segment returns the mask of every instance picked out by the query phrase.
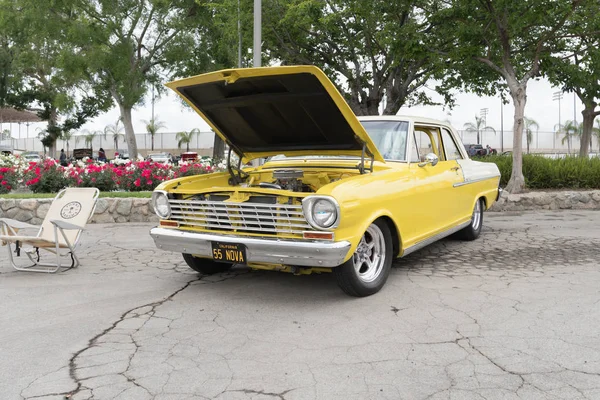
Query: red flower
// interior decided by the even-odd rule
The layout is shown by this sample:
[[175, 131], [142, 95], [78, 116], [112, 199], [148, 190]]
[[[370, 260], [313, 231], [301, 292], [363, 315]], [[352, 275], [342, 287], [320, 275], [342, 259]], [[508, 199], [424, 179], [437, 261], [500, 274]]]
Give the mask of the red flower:
[[152, 183], [152, 180], [148, 180], [146, 183], [148, 184], [146, 185], [152, 185], [153, 181]]
[[134, 181], [134, 185], [137, 187], [140, 187], [141, 183], [140, 178], [139, 178]]
[[4, 186], [8, 184], [9, 183], [5, 180], [4, 180], [0, 182], [0, 184]]

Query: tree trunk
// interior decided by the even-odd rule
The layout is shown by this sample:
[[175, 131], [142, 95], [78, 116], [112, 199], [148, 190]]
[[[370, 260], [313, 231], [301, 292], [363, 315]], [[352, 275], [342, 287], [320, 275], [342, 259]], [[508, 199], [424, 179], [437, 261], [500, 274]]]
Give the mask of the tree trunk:
[[522, 139], [524, 127], [524, 113], [526, 102], [526, 94], [527, 84], [515, 83], [509, 83], [510, 93], [513, 101], [514, 107], [513, 142], [513, 159], [511, 176], [505, 189], [510, 193], [520, 193], [525, 186], [525, 182], [523, 172], [523, 168]]
[[[50, 113], [48, 123], [49, 128], [54, 128], [57, 126], [57, 122], [58, 118], [57, 110], [54, 106], [50, 109]], [[56, 143], [59, 137], [55, 137], [49, 147], [49, 154], [51, 158], [56, 158]], [[49, 129], [49, 132], [53, 132], [55, 130]]]
[[151, 137], [151, 150], [154, 151], [154, 144], [155, 134], [152, 134]]
[[121, 116], [124, 125], [125, 131], [125, 138], [127, 146], [129, 153], [129, 158], [132, 160], [137, 160], [138, 152], [136, 140], [134, 131], [132, 123], [132, 118], [131, 114], [132, 108], [119, 104]]
[[582, 111], [583, 119], [583, 126], [581, 139], [580, 146], [579, 157], [588, 157], [591, 144], [592, 132], [594, 121], [596, 117], [595, 109], [598, 103], [593, 102], [584, 102], [584, 110]]
[[225, 144], [223, 140], [215, 133], [215, 135], [213, 145], [213, 159], [216, 160], [220, 160], [224, 159], [224, 150]]

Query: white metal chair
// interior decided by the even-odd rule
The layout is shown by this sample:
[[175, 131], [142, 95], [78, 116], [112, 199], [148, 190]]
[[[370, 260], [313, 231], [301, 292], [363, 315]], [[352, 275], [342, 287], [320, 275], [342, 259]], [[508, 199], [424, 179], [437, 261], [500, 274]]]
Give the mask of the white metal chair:
[[[100, 191], [96, 188], [68, 188], [60, 191], [54, 199], [41, 226], [37, 226], [7, 218], [0, 218], [0, 243], [7, 246], [11, 265], [16, 269], [21, 271], [44, 272], [53, 273], [62, 268], [67, 269], [79, 266], [80, 262], [75, 253], [75, 248], [86, 225], [93, 215]], [[19, 257], [22, 249], [23, 250], [33, 264], [26, 266], [19, 266], [14, 262], [13, 252]], [[56, 263], [40, 263], [40, 250], [44, 250], [54, 254], [56, 258]], [[18, 230], [32, 228], [38, 229], [37, 235], [33, 236], [19, 235]], [[70, 265], [61, 262], [61, 257], [71, 255], [71, 261]], [[24, 244], [29, 247], [26, 250], [22, 248]]]

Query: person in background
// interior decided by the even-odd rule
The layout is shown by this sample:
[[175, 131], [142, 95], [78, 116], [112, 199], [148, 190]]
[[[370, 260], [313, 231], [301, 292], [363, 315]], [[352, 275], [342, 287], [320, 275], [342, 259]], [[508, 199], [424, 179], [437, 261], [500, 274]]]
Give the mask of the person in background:
[[67, 160], [66, 153], [65, 155], [64, 149], [61, 149], [60, 155], [59, 157], [60, 165], [62, 166], [66, 166], [68, 165]]
[[98, 154], [98, 161], [106, 162], [107, 161], [105, 152], [103, 148], [100, 148]]

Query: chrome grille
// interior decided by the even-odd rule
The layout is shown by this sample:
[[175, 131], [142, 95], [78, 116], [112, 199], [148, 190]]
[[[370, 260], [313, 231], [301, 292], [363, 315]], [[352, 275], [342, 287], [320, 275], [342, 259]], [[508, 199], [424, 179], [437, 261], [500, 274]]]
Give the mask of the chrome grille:
[[298, 234], [302, 236], [302, 232], [315, 230], [307, 222], [303, 214], [301, 205], [275, 204], [268, 204], [252, 202], [232, 202], [201, 200], [182, 200], [170, 199], [171, 213], [171, 220], [178, 221], [180, 225], [196, 227], [212, 230], [223, 230], [243, 233], [280, 234]]

